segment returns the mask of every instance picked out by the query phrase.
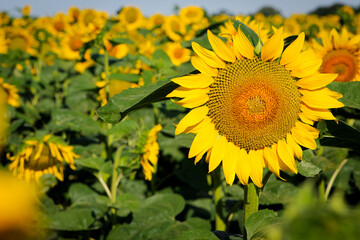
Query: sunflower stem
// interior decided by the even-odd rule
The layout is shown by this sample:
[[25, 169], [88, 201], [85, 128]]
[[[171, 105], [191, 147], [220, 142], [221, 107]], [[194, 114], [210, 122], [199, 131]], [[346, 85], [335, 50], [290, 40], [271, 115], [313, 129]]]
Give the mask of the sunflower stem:
[[212, 172], [213, 187], [214, 193], [214, 201], [216, 210], [215, 225], [216, 230], [221, 231], [225, 231], [226, 229], [226, 224], [223, 217], [223, 202], [222, 200], [224, 196], [224, 193], [222, 188], [221, 173], [221, 168], [219, 167]]
[[326, 202], [330, 193], [330, 191], [337, 176], [342, 168], [348, 160], [346, 159], [344, 159], [337, 168], [334, 172], [331, 178], [330, 179], [328, 184], [326, 188], [325, 195], [325, 200]]
[[258, 187], [257, 188], [253, 182], [248, 183], [250, 184], [244, 186], [244, 225], [243, 223], [244, 228], [243, 229], [244, 239], [247, 239], [245, 225], [246, 221], [252, 214], [257, 212], [258, 210], [259, 202], [260, 190]]

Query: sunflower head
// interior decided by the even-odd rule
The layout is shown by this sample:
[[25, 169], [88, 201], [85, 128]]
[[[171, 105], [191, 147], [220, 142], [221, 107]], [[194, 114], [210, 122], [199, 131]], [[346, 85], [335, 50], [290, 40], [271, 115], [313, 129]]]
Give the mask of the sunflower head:
[[24, 6], [21, 10], [21, 11], [24, 17], [25, 15], [25, 17], [29, 16], [29, 15], [31, 11], [31, 6], [29, 5]]
[[130, 6], [127, 6], [122, 9], [119, 14], [118, 17], [121, 25], [125, 26], [125, 27], [128, 31], [132, 31], [137, 29], [142, 26], [143, 22], [143, 16], [141, 11], [139, 8]]
[[322, 65], [320, 71], [323, 73], [334, 73], [339, 74], [335, 81], [347, 82], [360, 80], [360, 35], [356, 35], [354, 36], [347, 31], [344, 27], [340, 33], [333, 29], [329, 32], [323, 31], [320, 34], [322, 44], [313, 39], [313, 46], [317, 53], [319, 57], [323, 59]]
[[227, 183], [232, 185], [236, 174], [243, 185], [248, 183], [249, 177], [258, 187], [262, 186], [263, 168], [267, 167], [280, 178], [280, 170], [297, 173], [295, 158], [302, 160], [302, 150], [300, 145], [312, 149], [316, 148], [315, 140], [318, 136], [318, 130], [312, 127], [313, 122], [322, 119], [331, 119], [336, 120], [328, 109], [342, 107], [342, 103], [337, 100], [342, 95], [329, 90], [325, 86], [337, 77], [333, 74], [319, 74], [318, 70], [321, 64], [321, 59], [317, 58], [311, 49], [302, 52], [305, 37], [303, 32], [289, 45], [284, 48], [284, 36], [283, 29], [274, 29], [275, 33], [263, 44], [261, 38], [253, 31], [243, 23], [235, 22], [236, 35], [235, 33], [227, 44], [208, 30], [208, 37], [212, 50], [206, 49], [193, 41], [192, 45], [195, 55], [191, 57], [192, 64], [200, 73], [173, 79], [180, 86], [167, 96], [181, 98], [176, 103], [191, 110], [179, 123], [176, 128], [175, 134], [192, 132], [196, 134], [189, 152], [189, 158], [195, 157], [195, 163], [199, 161], [206, 155], [205, 159], [209, 164], [209, 172], [213, 171], [221, 162]]
[[181, 65], [183, 63], [190, 61], [190, 56], [191, 52], [189, 49], [182, 47], [180, 43], [170, 43], [172, 42], [168, 43], [165, 49], [173, 64], [177, 66]]
[[186, 33], [186, 27], [184, 23], [181, 19], [180, 17], [173, 15], [171, 16], [167, 16], [163, 25], [164, 26], [162, 26], [166, 34], [171, 40], [176, 41], [180, 41]]
[[28, 181], [33, 180], [38, 181], [41, 176], [45, 174], [53, 174], [62, 182], [64, 177], [63, 171], [65, 162], [69, 165], [71, 169], [75, 169], [75, 163], [74, 159], [81, 157], [73, 152], [73, 147], [63, 143], [57, 138], [49, 134], [38, 140], [26, 140], [22, 151], [11, 157], [8, 152], [7, 158], [12, 161], [9, 168], [12, 172], [20, 178], [24, 178]]
[[179, 15], [182, 21], [186, 24], [191, 24], [201, 22], [204, 17], [204, 11], [201, 7], [195, 6], [189, 6], [181, 9]]

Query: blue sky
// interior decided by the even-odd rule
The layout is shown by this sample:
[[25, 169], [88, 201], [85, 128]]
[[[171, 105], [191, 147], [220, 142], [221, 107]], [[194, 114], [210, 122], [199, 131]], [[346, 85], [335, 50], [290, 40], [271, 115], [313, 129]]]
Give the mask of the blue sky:
[[58, 12], [66, 12], [70, 6], [75, 6], [80, 8], [80, 9], [91, 8], [108, 12], [108, 14], [113, 15], [119, 9], [124, 6], [130, 5], [139, 7], [145, 16], [151, 16], [152, 14], [159, 13], [166, 15], [175, 14], [174, 9], [175, 5], [182, 7], [193, 5], [200, 6], [202, 7], [211, 14], [224, 10], [232, 14], [243, 14], [245, 15], [254, 13], [262, 7], [270, 5], [279, 10], [286, 17], [287, 17], [295, 13], [307, 13], [313, 10], [319, 6], [329, 6], [335, 3], [341, 3], [356, 7], [360, 6], [360, 0], [271, 0], [221, 0], [176, 0], [123, 0], [119, 1], [115, 0], [0, 0], [0, 11], [6, 11], [15, 16], [20, 16], [16, 9], [28, 4], [32, 7], [32, 16], [42, 16], [47, 15], [52, 16]]

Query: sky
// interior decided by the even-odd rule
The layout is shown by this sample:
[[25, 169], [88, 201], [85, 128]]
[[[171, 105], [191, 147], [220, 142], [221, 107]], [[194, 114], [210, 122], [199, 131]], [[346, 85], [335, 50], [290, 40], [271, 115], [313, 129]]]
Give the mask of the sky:
[[288, 17], [292, 14], [299, 13], [307, 13], [315, 9], [320, 6], [329, 6], [335, 3], [340, 3], [356, 7], [360, 6], [360, 0], [271, 0], [185, 0], [99, 0], [0, 0], [0, 11], [6, 11], [16, 18], [20, 16], [18, 9], [29, 4], [32, 8], [31, 16], [54, 16], [57, 12], [62, 12], [66, 13], [70, 6], [75, 6], [81, 9], [90, 8], [105, 11], [110, 15], [114, 15], [122, 6], [138, 6], [145, 16], [150, 16], [156, 13], [160, 13], [166, 15], [177, 14], [174, 10], [175, 6], [184, 7], [191, 5], [199, 6], [203, 8], [210, 14], [217, 13], [224, 9], [228, 14], [236, 15], [240, 14], [245, 15], [256, 13], [262, 6], [271, 6], [278, 10], [284, 17]]

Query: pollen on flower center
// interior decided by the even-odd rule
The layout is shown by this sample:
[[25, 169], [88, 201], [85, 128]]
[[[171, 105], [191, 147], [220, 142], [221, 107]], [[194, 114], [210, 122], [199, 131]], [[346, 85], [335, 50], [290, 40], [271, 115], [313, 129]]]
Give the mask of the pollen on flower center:
[[296, 123], [300, 109], [300, 94], [296, 85], [296, 81], [286, 69], [275, 62], [264, 62], [258, 59], [244, 59], [228, 65], [225, 69], [220, 70], [214, 82], [210, 87], [208, 106], [210, 110], [208, 114], [219, 133], [238, 146], [247, 150], [255, 150], [270, 146], [285, 136]]
[[251, 114], [262, 113], [264, 112], [266, 105], [265, 101], [259, 96], [255, 96], [255, 97], [249, 99], [247, 102], [248, 107], [249, 111]]

